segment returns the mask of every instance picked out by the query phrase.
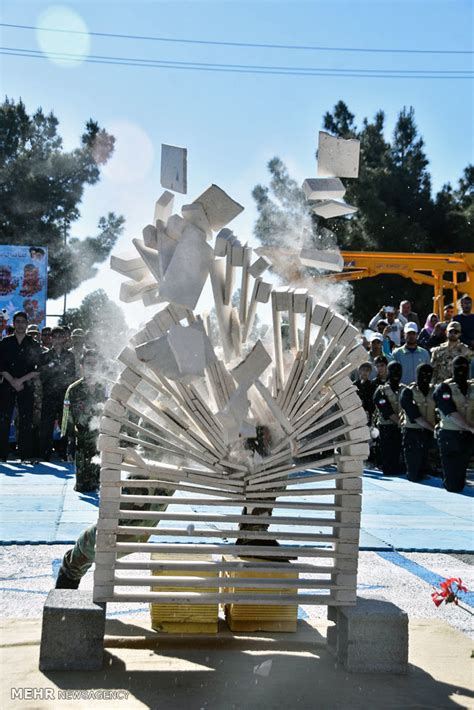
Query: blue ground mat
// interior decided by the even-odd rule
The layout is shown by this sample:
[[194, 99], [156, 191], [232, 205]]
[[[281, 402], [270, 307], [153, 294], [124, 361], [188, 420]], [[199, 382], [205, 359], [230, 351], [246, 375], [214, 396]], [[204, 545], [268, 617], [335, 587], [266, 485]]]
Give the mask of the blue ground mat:
[[[448, 493], [444, 490], [440, 479], [431, 478], [419, 484], [410, 483], [405, 476], [385, 477], [377, 470], [366, 470], [363, 479], [363, 490], [360, 550], [383, 550], [450, 552], [473, 552], [474, 543], [474, 487], [469, 484], [461, 494]], [[98, 494], [81, 494], [74, 491], [74, 465], [67, 463], [41, 463], [34, 465], [26, 465], [13, 461], [0, 465], [0, 539], [3, 544], [72, 544], [81, 530], [96, 521], [98, 512]], [[209, 538], [195, 538], [198, 542], [216, 541], [212, 536], [212, 525], [209, 525]], [[176, 496], [171, 510], [179, 510], [179, 496]], [[184, 541], [170, 536], [159, 540]], [[314, 516], [322, 517], [321, 511]], [[191, 536], [186, 542], [194, 541]]]

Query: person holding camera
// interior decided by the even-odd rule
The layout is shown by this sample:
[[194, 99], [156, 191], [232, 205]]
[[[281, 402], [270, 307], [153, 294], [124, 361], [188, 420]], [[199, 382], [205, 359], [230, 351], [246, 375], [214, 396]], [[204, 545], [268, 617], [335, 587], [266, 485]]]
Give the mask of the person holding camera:
[[403, 325], [401, 321], [398, 317], [398, 313], [393, 306], [383, 306], [380, 310], [370, 321], [368, 327], [376, 332], [379, 321], [384, 320], [386, 321], [388, 325], [384, 332], [386, 332], [390, 340], [395, 347], [399, 347], [401, 343], [403, 329]]

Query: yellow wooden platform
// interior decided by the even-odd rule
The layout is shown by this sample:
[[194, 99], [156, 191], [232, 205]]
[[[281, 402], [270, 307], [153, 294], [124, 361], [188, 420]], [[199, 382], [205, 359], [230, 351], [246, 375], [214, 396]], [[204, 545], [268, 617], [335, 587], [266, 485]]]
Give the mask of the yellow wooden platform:
[[[151, 603], [150, 608], [152, 628], [157, 631], [184, 634], [217, 634], [219, 604], [205, 604]], [[181, 592], [216, 592], [215, 588], [195, 587], [191, 586], [168, 587], [153, 586], [152, 591]], [[219, 573], [210, 571], [180, 571], [178, 576], [186, 576], [217, 577]], [[158, 577], [163, 576], [175, 576], [178, 572], [171, 570], [153, 570], [153, 575]], [[151, 553], [151, 560], [165, 561], [170, 559], [169, 555], [156, 553]], [[206, 562], [213, 560], [211, 556], [200, 555], [192, 560]], [[189, 560], [189, 556], [179, 555], [173, 555], [173, 561]]]
[[[298, 605], [282, 605], [242, 604], [231, 603], [225, 605], [225, 615], [230, 631], [241, 631], [296, 632]], [[243, 571], [239, 570], [228, 572], [224, 572], [223, 576], [226, 580], [225, 587], [231, 592], [237, 591], [244, 592], [241, 588], [236, 590], [231, 583], [232, 577], [269, 579], [276, 578], [298, 579], [298, 573], [289, 569], [287, 573], [263, 571]], [[254, 587], [245, 589], [245, 593], [272, 594], [297, 594], [297, 588], [273, 588], [265, 589]], [[248, 561], [248, 558], [224, 556], [223, 561]], [[289, 568], [291, 563], [287, 563]]]

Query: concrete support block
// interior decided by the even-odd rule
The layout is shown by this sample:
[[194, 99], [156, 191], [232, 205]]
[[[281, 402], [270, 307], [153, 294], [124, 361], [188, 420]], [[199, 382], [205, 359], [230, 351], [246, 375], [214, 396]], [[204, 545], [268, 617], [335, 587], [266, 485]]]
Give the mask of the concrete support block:
[[355, 606], [328, 607], [328, 619], [335, 622], [335, 627], [328, 628], [328, 650], [335, 655], [339, 663], [349, 672], [376, 673], [406, 673], [408, 668], [408, 615], [392, 603], [382, 598], [366, 598], [359, 596]]
[[93, 603], [91, 591], [55, 589], [49, 592], [44, 607], [39, 666], [41, 671], [62, 670], [101, 670], [103, 661], [103, 642], [105, 630], [105, 604]]
[[201, 204], [209, 222], [211, 229], [216, 231], [224, 227], [239, 214], [243, 211], [243, 207], [231, 198], [218, 186], [213, 184], [193, 202]]
[[354, 178], [358, 177], [359, 165], [360, 141], [356, 139], [343, 139], [335, 137], [323, 131], [320, 131], [318, 145], [318, 168], [317, 173], [319, 177], [345, 177]]

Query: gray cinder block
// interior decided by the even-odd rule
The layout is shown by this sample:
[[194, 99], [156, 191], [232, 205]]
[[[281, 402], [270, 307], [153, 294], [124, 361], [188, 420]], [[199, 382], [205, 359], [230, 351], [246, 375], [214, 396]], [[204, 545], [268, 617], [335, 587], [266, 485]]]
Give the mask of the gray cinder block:
[[54, 670], [98, 670], [102, 668], [103, 658], [103, 644], [105, 629], [105, 604], [93, 603], [91, 591], [60, 589], [50, 590], [44, 606], [39, 666], [41, 671]]
[[328, 619], [335, 622], [335, 627], [328, 628], [328, 650], [336, 656], [339, 663], [349, 672], [379, 673], [406, 673], [408, 668], [408, 615], [392, 603], [382, 598], [366, 598], [358, 596], [356, 606], [328, 606]]

